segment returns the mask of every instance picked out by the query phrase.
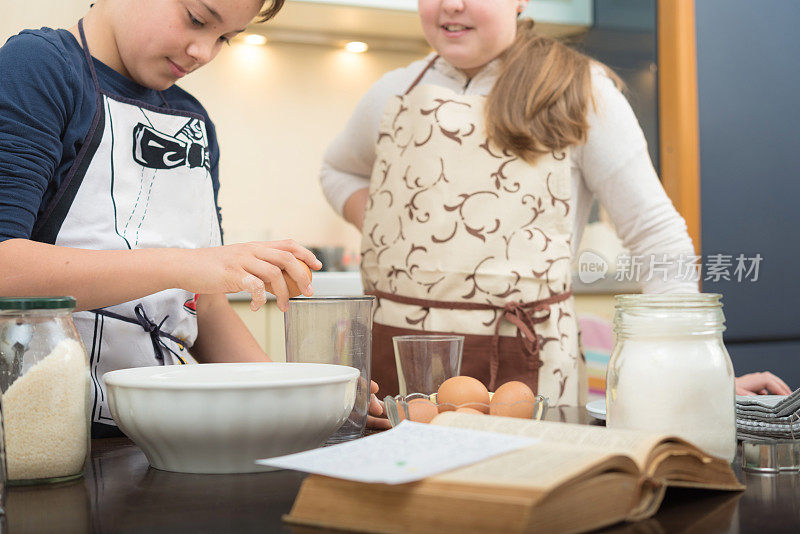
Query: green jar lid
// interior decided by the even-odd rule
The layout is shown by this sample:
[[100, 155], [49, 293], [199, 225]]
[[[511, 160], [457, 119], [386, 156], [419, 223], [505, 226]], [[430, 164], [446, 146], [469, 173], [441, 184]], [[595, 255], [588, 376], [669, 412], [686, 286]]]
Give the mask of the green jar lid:
[[76, 305], [76, 301], [73, 297], [65, 296], [59, 297], [0, 297], [0, 310], [28, 310], [51, 309], [74, 309]]

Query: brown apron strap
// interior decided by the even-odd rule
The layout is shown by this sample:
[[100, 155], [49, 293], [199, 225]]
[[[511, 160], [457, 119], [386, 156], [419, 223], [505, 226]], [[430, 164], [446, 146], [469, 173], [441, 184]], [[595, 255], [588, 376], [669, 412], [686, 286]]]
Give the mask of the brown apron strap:
[[439, 57], [438, 53], [426, 66], [408, 88], [403, 95], [408, 95], [421, 80], [427, 71], [432, 67], [435, 62]]
[[[506, 320], [517, 327], [517, 336], [523, 352], [526, 356], [528, 367], [533, 377], [538, 377], [538, 370], [542, 365], [540, 357], [540, 344], [534, 326], [549, 320], [551, 315], [550, 306], [556, 303], [564, 301], [572, 296], [572, 290], [554, 294], [547, 298], [529, 302], [511, 301], [505, 303], [503, 307], [490, 304], [463, 302], [453, 302], [437, 301], [407, 297], [375, 290], [366, 293], [371, 295], [398, 303], [429, 308], [471, 310], [498, 310], [502, 312], [497, 319], [493, 336], [493, 346], [490, 358], [490, 380], [489, 389], [494, 390], [497, 375], [499, 368], [499, 331], [502, 320]], [[535, 315], [543, 312], [543, 315]]]

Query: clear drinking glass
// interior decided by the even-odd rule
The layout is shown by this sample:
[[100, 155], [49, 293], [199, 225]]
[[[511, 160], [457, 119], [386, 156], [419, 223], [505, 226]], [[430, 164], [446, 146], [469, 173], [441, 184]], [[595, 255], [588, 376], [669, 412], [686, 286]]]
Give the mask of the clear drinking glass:
[[411, 393], [420, 393], [429, 395], [437, 392], [441, 384], [447, 379], [460, 374], [464, 337], [457, 335], [407, 335], [393, 337], [394, 350], [399, 384], [399, 394], [405, 396]]
[[606, 396], [608, 427], [652, 431], [681, 437], [693, 443], [710, 454], [732, 461], [736, 450], [734, 379], [733, 367], [722, 338], [724, 319], [720, 294], [661, 294], [657, 295], [620, 295], [616, 297], [616, 311], [614, 323], [617, 340], [608, 366]]
[[9, 484], [31, 484], [69, 480], [82, 476], [90, 449], [89, 399], [90, 395], [89, 361], [86, 352], [70, 315], [76, 302], [72, 297], [38, 297], [34, 298], [0, 298], [0, 389], [2, 396], [3, 441], [6, 464], [6, 474]]
[[337, 443], [361, 437], [365, 429], [370, 394], [372, 331], [372, 310], [375, 300], [373, 296], [353, 297], [290, 298], [289, 308], [285, 315], [286, 362], [337, 364], [357, 368], [361, 374], [358, 384], [354, 407], [348, 419], [327, 443]]

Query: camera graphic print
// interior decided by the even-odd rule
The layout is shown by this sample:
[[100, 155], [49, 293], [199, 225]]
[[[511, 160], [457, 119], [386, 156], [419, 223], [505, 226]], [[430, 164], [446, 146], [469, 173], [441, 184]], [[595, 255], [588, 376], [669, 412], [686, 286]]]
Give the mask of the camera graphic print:
[[212, 181], [207, 129], [204, 118], [196, 114], [151, 106], [144, 103], [111, 97], [103, 93], [100, 118], [88, 144], [97, 143], [96, 151], [81, 166], [74, 181], [80, 183], [67, 215], [60, 226], [55, 244], [79, 248], [112, 250], [171, 247], [178, 248], [199, 248], [219, 245], [221, 241]]
[[199, 219], [204, 224], [198, 228], [196, 212], [212, 210], [214, 206], [207, 136], [204, 122], [197, 118], [165, 114], [134, 106], [115, 110], [117, 102], [109, 101], [108, 120], [113, 123], [112, 131], [123, 143], [115, 143], [110, 188], [113, 203], [115, 231], [129, 249], [160, 246], [188, 247], [187, 236], [194, 236], [192, 245], [210, 246], [215, 244], [217, 231], [216, 214], [209, 213]]
[[173, 135], [156, 130], [151, 126], [139, 123], [134, 127], [133, 136], [134, 140], [133, 149], [133, 157], [136, 162], [146, 168], [155, 169], [171, 169], [183, 166], [191, 168], [202, 167], [208, 170], [210, 165], [204, 126], [199, 119], [190, 119], [177, 134]]

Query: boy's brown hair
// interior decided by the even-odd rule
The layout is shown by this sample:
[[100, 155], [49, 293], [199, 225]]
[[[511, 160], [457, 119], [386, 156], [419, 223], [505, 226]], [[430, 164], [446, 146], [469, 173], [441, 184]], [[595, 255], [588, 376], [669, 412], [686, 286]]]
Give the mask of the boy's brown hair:
[[256, 21], [259, 22], [264, 22], [274, 17], [280, 10], [283, 6], [286, 0], [268, 0], [264, 2], [264, 6], [257, 16]]
[[585, 142], [589, 127], [586, 115], [592, 102], [591, 65], [596, 64], [605, 69], [609, 77], [622, 89], [623, 83], [611, 70], [554, 39], [536, 35], [532, 19], [520, 19], [518, 23], [515, 41], [504, 54], [501, 72], [488, 96], [486, 105], [487, 131], [489, 139], [501, 148], [517, 155], [532, 164], [542, 155], [580, 143]]

